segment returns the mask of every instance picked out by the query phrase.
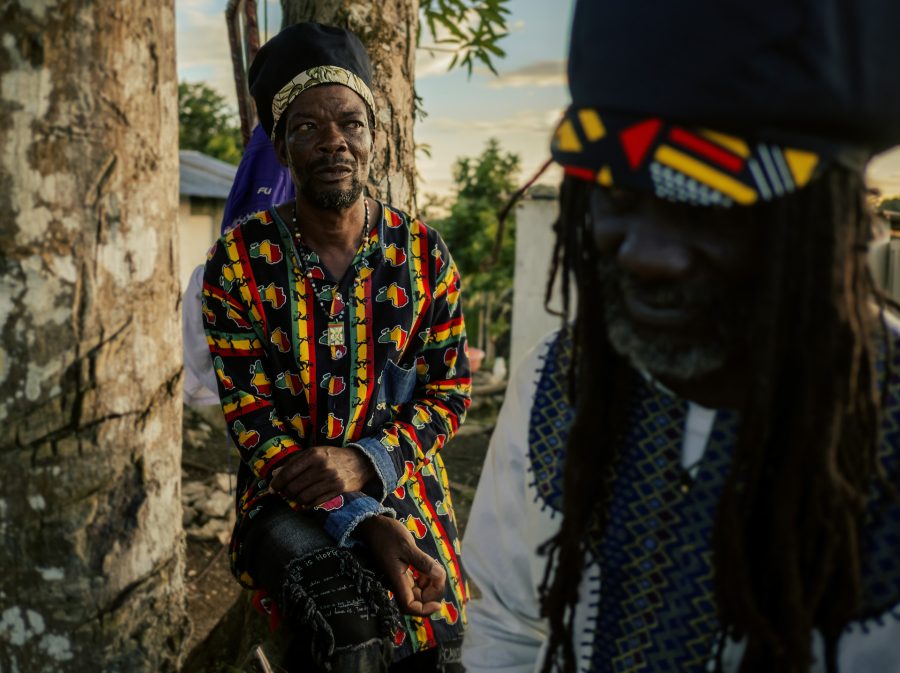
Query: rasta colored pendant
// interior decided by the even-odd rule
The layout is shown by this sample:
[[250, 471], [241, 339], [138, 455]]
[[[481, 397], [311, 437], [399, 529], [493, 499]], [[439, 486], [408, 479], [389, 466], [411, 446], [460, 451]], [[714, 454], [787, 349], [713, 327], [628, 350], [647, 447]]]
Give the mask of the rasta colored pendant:
[[336, 347], [343, 346], [345, 342], [344, 337], [344, 322], [329, 322], [327, 329], [327, 345], [331, 347]]
[[[314, 296], [324, 312], [330, 318], [325, 335], [325, 342], [331, 349], [342, 349], [345, 345], [345, 330], [344, 311], [346, 306], [336, 285], [319, 289], [317, 287], [316, 277], [311, 268], [313, 257], [318, 261], [318, 257], [315, 253], [304, 246], [297, 222], [296, 202], [294, 202], [292, 222], [293, 236], [298, 249], [301, 262], [301, 269], [306, 276], [313, 290]], [[360, 247], [364, 249], [368, 246], [370, 233], [369, 222], [369, 209], [368, 202], [364, 198], [364, 209], [363, 238]]]

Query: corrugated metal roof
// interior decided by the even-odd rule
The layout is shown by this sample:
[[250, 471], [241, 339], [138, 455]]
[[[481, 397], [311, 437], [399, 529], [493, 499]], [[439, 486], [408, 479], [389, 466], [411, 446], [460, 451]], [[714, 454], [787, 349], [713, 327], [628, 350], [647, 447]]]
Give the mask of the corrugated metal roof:
[[237, 167], [194, 150], [181, 150], [179, 153], [180, 195], [185, 196], [226, 199], [233, 183]]

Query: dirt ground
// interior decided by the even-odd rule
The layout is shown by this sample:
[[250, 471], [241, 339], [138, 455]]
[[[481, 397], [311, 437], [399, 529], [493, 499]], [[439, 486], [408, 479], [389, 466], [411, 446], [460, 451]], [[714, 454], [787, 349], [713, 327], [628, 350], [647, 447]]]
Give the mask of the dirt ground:
[[[227, 544], [188, 537], [186, 546], [187, 560], [186, 565], [187, 609], [193, 627], [185, 652], [191, 652], [203, 641], [242, 596], [242, 590], [232, 576], [229, 567]], [[484, 377], [477, 377], [475, 383], [475, 391], [469, 417], [458, 435], [441, 450], [449, 473], [453, 502], [462, 533], [465, 528], [489, 439], [502, 398], [502, 386]], [[237, 471], [238, 456], [226, 438], [224, 421], [217, 407], [196, 408], [185, 406], [184, 413], [183, 480], [204, 480], [216, 473]], [[241, 669], [223, 666], [209, 669], [237, 673]], [[213, 427], [213, 432], [198, 432], [205, 425]], [[479, 388], [488, 392], [480, 395]]]
[[[188, 536], [186, 547], [186, 568], [187, 608], [192, 625], [192, 631], [185, 651], [189, 652], [204, 639], [241, 594], [241, 588], [230, 573], [227, 546], [213, 540], [201, 540]], [[204, 480], [217, 473], [225, 472], [236, 473], [238, 457], [227, 441], [224, 419], [218, 407], [197, 408], [185, 406], [183, 416], [183, 435], [182, 474], [183, 480]], [[204, 423], [213, 427], [213, 432], [206, 437], [199, 431]]]

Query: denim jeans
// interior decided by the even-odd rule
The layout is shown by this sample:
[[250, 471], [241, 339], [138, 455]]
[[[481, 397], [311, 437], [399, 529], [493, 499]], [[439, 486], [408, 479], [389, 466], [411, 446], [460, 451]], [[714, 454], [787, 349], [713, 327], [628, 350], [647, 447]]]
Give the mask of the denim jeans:
[[309, 514], [295, 512], [280, 501], [272, 501], [252, 520], [241, 549], [242, 560], [254, 578], [275, 599], [284, 618], [282, 629], [287, 629], [287, 643], [280, 667], [286, 673], [416, 673], [462, 673], [459, 661], [459, 643], [448, 643], [433, 651], [418, 653], [392, 665], [393, 635], [400, 623], [399, 615], [384, 586], [378, 581], [364, 548], [342, 549], [333, 546], [334, 541]]

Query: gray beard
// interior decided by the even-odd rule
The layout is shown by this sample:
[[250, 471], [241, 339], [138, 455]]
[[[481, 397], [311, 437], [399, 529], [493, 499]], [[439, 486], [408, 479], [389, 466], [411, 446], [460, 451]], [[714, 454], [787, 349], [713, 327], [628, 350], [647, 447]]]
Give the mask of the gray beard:
[[714, 372], [725, 366], [746, 339], [749, 324], [747, 304], [733, 288], [704, 279], [694, 282], [688, 281], [675, 287], [660, 288], [659, 292], [674, 293], [684, 304], [702, 307], [698, 315], [711, 316], [709, 330], [688, 341], [673, 341], [665, 332], [638, 328], [631, 320], [625, 307], [623, 293], [633, 281], [616, 267], [614, 262], [600, 266], [599, 272], [603, 295], [603, 307], [609, 342], [616, 352], [630, 361], [632, 365], [660, 378], [688, 381]]
[[608, 339], [614, 350], [630, 361], [633, 366], [649, 373], [658, 378], [672, 379], [682, 381], [692, 380], [721, 369], [726, 363], [731, 353], [723, 344], [701, 343], [687, 344], [673, 344], [656, 335], [638, 334], [627, 318], [612, 315], [609, 309], [606, 314]]
[[316, 207], [325, 210], [343, 210], [348, 208], [356, 202], [362, 194], [363, 186], [361, 182], [358, 178], [354, 177], [350, 188], [345, 190], [338, 189], [317, 191], [312, 188], [308, 183], [303, 186], [301, 190], [302, 195]]

